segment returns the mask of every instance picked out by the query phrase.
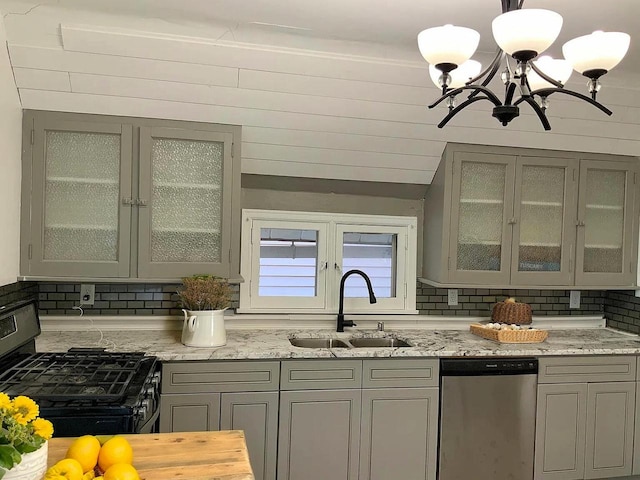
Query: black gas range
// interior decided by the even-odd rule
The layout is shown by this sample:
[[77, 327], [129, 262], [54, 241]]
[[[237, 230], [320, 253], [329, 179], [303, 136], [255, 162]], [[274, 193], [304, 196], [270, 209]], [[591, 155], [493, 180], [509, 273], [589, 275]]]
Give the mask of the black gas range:
[[78, 436], [86, 434], [147, 433], [156, 431], [159, 405], [160, 366], [156, 358], [140, 352], [107, 352], [100, 348], [72, 348], [67, 352], [35, 352], [35, 339], [40, 333], [40, 325], [35, 300], [0, 307], [0, 391], [12, 396], [25, 395], [35, 400], [40, 406], [40, 415], [53, 423], [55, 437]]

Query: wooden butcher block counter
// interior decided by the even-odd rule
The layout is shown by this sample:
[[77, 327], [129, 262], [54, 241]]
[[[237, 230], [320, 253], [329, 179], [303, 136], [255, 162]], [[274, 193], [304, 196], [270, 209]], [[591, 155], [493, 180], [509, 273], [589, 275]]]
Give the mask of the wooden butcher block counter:
[[[141, 480], [167, 480], [171, 479], [206, 480], [254, 480], [243, 431], [230, 431], [124, 435], [133, 447], [134, 457], [133, 463], [139, 473]], [[71, 438], [54, 438], [49, 441], [49, 454], [48, 459], [49, 467], [64, 458], [68, 447], [74, 439]]]

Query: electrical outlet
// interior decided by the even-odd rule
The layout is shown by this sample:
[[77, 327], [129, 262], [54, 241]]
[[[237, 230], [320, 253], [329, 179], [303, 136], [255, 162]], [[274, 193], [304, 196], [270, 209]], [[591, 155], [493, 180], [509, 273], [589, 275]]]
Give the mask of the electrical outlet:
[[570, 291], [570, 303], [569, 308], [571, 309], [575, 309], [580, 308], [580, 291]]
[[80, 289], [80, 305], [94, 305], [95, 299], [95, 284], [81, 284]]
[[458, 304], [458, 289], [448, 289], [448, 305], [451, 306], [457, 306]]

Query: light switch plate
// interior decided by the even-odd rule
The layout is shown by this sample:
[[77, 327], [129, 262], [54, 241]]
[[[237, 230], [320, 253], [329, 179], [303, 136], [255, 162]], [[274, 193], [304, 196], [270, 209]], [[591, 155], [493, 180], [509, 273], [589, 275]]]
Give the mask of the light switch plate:
[[80, 289], [80, 305], [94, 305], [95, 299], [95, 284], [81, 284]]
[[448, 305], [451, 306], [457, 306], [458, 304], [458, 289], [448, 289]]
[[569, 308], [574, 309], [580, 308], [580, 291], [572, 291], [574, 290], [570, 291], [570, 301]]

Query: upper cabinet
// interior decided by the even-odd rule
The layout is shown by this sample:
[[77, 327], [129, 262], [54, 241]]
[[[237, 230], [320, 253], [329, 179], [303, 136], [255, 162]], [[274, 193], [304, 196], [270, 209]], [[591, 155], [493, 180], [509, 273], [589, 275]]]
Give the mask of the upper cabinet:
[[425, 198], [424, 262], [423, 271], [424, 280], [436, 285], [480, 285], [501, 288], [513, 286], [534, 286], [542, 288], [552, 286], [630, 287], [635, 284], [637, 246], [638, 214], [636, 188], [636, 158], [460, 144], [448, 144], [437, 172]]
[[105, 279], [132, 278], [156, 280], [174, 280], [187, 275], [205, 273], [235, 279], [239, 272], [240, 176], [240, 127], [233, 126], [117, 117], [27, 111], [24, 116], [21, 275], [28, 278], [90, 278]]

